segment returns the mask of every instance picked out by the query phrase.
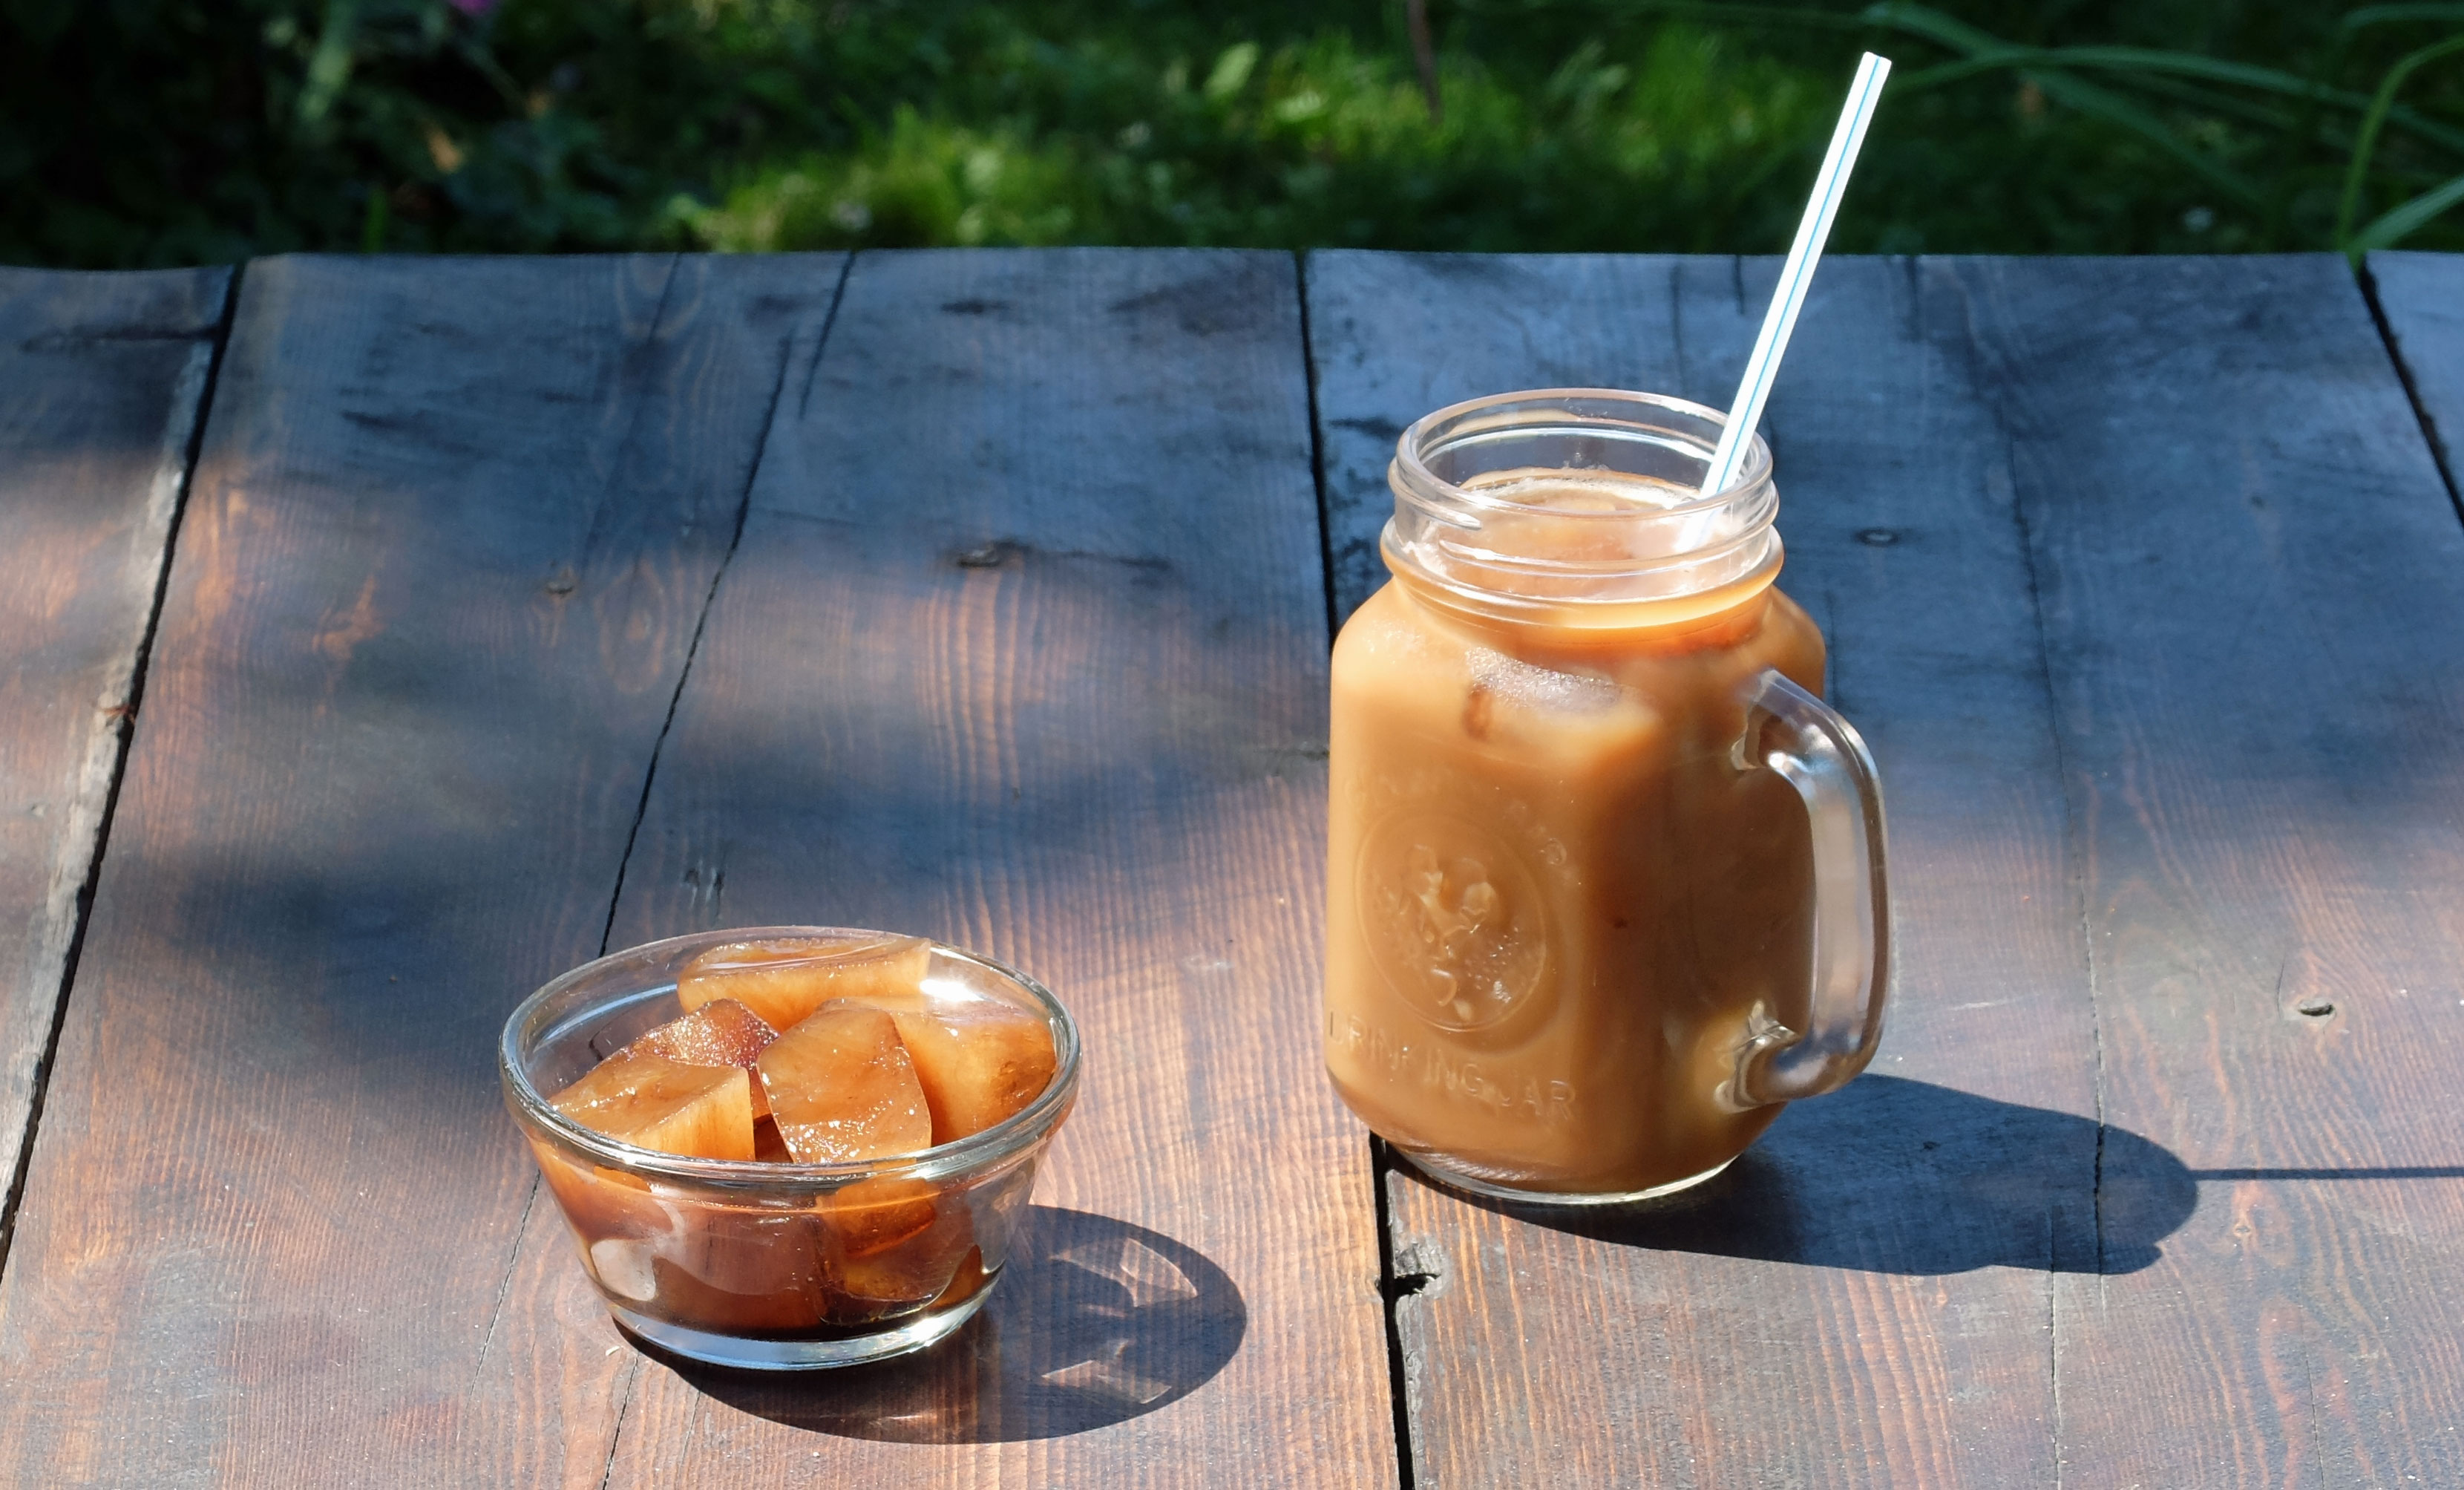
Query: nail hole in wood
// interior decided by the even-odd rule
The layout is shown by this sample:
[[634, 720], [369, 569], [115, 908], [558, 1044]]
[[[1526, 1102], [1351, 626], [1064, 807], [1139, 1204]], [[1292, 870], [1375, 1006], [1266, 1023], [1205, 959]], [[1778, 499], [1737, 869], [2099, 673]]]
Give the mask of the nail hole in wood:
[[2335, 1009], [2334, 1004], [2326, 999], [2314, 997], [2299, 1002], [2297, 1006], [2298, 1012], [2305, 1016], [2322, 1017], [2332, 1014]]

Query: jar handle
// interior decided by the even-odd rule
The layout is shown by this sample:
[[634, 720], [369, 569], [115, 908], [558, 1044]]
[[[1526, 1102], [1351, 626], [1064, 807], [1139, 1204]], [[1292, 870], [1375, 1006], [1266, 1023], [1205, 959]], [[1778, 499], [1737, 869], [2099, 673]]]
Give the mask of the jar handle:
[[1810, 1028], [1800, 1034], [1760, 1010], [1740, 1055], [1732, 1088], [1735, 1106], [1749, 1107], [1797, 1100], [1837, 1089], [1864, 1069], [1878, 1047], [1890, 972], [1890, 945], [1882, 800], [1875, 765], [1858, 731], [1828, 705], [1774, 670], [1766, 669], [1747, 687], [1747, 724], [1734, 755], [1740, 769], [1767, 767], [1786, 778], [1804, 803], [1811, 832], [1815, 889]]

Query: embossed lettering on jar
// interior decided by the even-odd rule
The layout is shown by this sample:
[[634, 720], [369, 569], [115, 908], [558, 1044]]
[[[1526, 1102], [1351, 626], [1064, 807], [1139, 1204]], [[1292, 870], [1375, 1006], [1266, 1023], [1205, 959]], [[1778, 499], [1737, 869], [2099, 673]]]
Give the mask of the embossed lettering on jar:
[[1758, 439], [1736, 484], [1707, 498], [1696, 493], [1721, 416], [1674, 400], [1604, 389], [1509, 394], [1438, 411], [1405, 432], [1390, 475], [1397, 505], [1381, 545], [1395, 580], [1363, 604], [1339, 634], [1333, 661], [1326, 1052], [1331, 1077], [1353, 1110], [1423, 1167], [1473, 1190], [1592, 1202], [1666, 1192], [1715, 1174], [1771, 1123], [1782, 1101], [1832, 1089], [1863, 1068], [1878, 1039], [1887, 952], [1881, 808], [1870, 761], [1852, 728], [1820, 702], [1825, 643], [1806, 613], [1774, 587], [1782, 557], [1769, 452]]

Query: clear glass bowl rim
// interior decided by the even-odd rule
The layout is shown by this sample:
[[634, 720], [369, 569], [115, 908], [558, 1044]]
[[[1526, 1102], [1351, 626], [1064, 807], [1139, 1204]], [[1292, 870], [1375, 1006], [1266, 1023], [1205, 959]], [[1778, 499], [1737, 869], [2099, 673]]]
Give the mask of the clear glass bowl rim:
[[993, 958], [928, 939], [935, 951], [1006, 978], [1027, 992], [1046, 1014], [1055, 1033], [1055, 1075], [1035, 1101], [1009, 1118], [980, 1132], [898, 1159], [819, 1164], [724, 1160], [668, 1154], [624, 1143], [575, 1123], [554, 1108], [531, 1082], [518, 1054], [529, 1027], [552, 999], [622, 960], [746, 941], [812, 936], [879, 936], [885, 933], [855, 928], [794, 925], [728, 928], [666, 938], [611, 952], [561, 974], [525, 997], [507, 1019], [499, 1044], [499, 1073], [505, 1090], [522, 1120], [607, 1167], [652, 1177], [734, 1190], [829, 1191], [858, 1180], [888, 1176], [940, 1181], [995, 1168], [1044, 1142], [1071, 1105], [1080, 1076], [1081, 1047], [1076, 1022], [1055, 995], [1038, 980]]

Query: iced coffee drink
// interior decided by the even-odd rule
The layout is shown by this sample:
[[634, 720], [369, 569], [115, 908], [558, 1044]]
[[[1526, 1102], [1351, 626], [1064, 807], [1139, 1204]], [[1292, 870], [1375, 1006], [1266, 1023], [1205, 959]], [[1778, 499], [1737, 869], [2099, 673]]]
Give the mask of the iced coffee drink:
[[1781, 560], [1768, 453], [1759, 449], [1735, 487], [1706, 499], [1692, 489], [1719, 431], [1716, 413], [1639, 394], [1515, 394], [1435, 413], [1405, 434], [1393, 473], [1397, 506], [1383, 547], [1393, 577], [1342, 629], [1333, 662], [1326, 1056], [1335, 1086], [1375, 1131], [1449, 1181], [1501, 1193], [1621, 1198], [1668, 1190], [1718, 1171], [1770, 1123], [1783, 1101], [1844, 1082], [1872, 1055], [1884, 959], [1879, 797], [1856, 735], [1819, 703], [1825, 644], [1806, 613], [1774, 587]]

